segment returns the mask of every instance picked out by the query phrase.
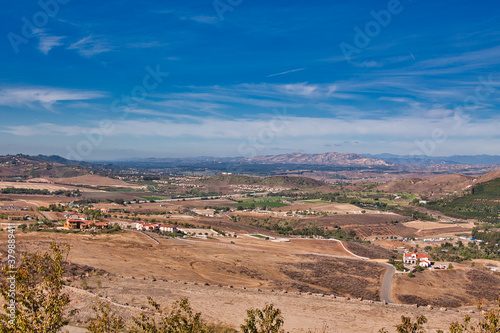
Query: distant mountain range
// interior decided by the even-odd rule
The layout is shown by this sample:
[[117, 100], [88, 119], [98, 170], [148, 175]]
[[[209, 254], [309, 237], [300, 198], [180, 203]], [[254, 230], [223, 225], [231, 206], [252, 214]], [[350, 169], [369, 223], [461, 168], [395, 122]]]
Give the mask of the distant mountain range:
[[260, 170], [265, 173], [273, 170], [278, 171], [309, 169], [328, 171], [332, 171], [348, 169], [367, 169], [403, 172], [463, 173], [467, 174], [484, 173], [500, 169], [500, 156], [484, 155], [460, 155], [445, 157], [411, 156], [387, 154], [361, 154], [328, 152], [320, 154], [310, 154], [295, 152], [289, 154], [258, 156], [252, 158], [240, 157], [227, 158], [209, 157], [181, 158], [160, 158], [132, 159], [125, 161], [95, 162], [71, 161], [56, 155], [40, 155], [31, 157], [26, 155], [5, 156], [6, 160], [14, 158], [24, 160], [29, 164], [38, 161], [42, 163], [56, 163], [63, 165], [83, 168], [96, 171], [103, 170], [118, 170], [123, 167], [128, 168], [155, 169], [170, 169], [177, 173], [187, 170], [210, 170], [224, 172], [237, 172], [232, 170], [251, 173]]
[[293, 164], [316, 165], [326, 165], [347, 166], [370, 167], [376, 166], [389, 167], [394, 166], [394, 163], [389, 163], [381, 159], [375, 158], [369, 158], [358, 154], [348, 153], [339, 153], [331, 152], [320, 154], [309, 154], [296, 152], [292, 153], [279, 155], [259, 156], [252, 158], [243, 158], [238, 160], [243, 162], [259, 164]]
[[423, 166], [429, 166], [439, 164], [447, 165], [450, 164], [485, 165], [491, 165], [500, 164], [500, 155], [464, 155], [442, 156], [428, 156], [422, 155], [416, 156], [402, 155], [398, 155], [383, 153], [385, 154], [362, 154], [366, 157], [384, 160], [389, 163], [394, 163], [406, 165], [415, 164], [417, 163]]
[[310, 154], [295, 152], [287, 154], [275, 155], [258, 156], [250, 158], [241, 157], [227, 158], [205, 157], [193, 158], [151, 158], [130, 160], [126, 162], [136, 162], [152, 164], [157, 164], [166, 163], [170, 164], [174, 163], [185, 164], [214, 163], [228, 163], [251, 164], [263, 164], [268, 165], [272, 164], [305, 165], [330, 166], [351, 167], [392, 167], [396, 164], [375, 158], [368, 158], [359, 154], [330, 152], [321, 154]]
[[417, 165], [422, 167], [440, 165], [454, 165], [458, 164], [477, 165], [493, 165], [500, 164], [500, 156], [492, 155], [457, 155], [445, 157], [441, 156], [429, 156], [421, 155], [417, 156], [386, 154], [365, 154], [343, 153], [330, 152], [319, 154], [311, 154], [295, 152], [287, 154], [259, 156], [251, 158], [240, 157], [228, 158], [203, 157], [187, 158], [157, 158], [137, 159], [129, 160], [129, 162], [160, 163], [198, 163], [202, 161], [207, 162], [232, 162], [256, 164], [292, 164], [315, 165], [353, 166], [362, 167], [393, 167], [397, 165]]

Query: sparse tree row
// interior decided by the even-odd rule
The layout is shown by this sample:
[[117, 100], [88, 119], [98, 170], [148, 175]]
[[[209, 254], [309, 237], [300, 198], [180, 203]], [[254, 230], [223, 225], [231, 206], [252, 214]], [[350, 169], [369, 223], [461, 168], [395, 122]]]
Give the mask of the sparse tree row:
[[[52, 243], [48, 253], [24, 254], [20, 266], [15, 269], [8, 266], [2, 267], [3, 274], [8, 278], [15, 274], [15, 291], [13, 291], [8, 280], [0, 285], [0, 292], [5, 302], [4, 313], [0, 314], [0, 333], [49, 333], [62, 332], [63, 326], [69, 322], [68, 318], [75, 314], [71, 312], [66, 316], [65, 311], [70, 302], [69, 296], [61, 291], [64, 286], [63, 277], [65, 260], [69, 251], [69, 246]], [[233, 329], [208, 323], [203, 320], [200, 313], [194, 312], [187, 298], [180, 299], [168, 309], [163, 308], [151, 298], [148, 298], [150, 309], [133, 318], [129, 324], [122, 318], [114, 313], [107, 302], [97, 302], [93, 307], [93, 316], [87, 320], [89, 333], [116, 333], [120, 332], [139, 333], [209, 333], [238, 332]], [[246, 322], [239, 327], [242, 333], [284, 333], [284, 319], [280, 310], [269, 304], [262, 309], [248, 309]], [[449, 333], [479, 332], [484, 333], [500, 332], [500, 299], [497, 308], [486, 312], [478, 323], [472, 323], [471, 318], [467, 315], [461, 323], [455, 322], [450, 325]], [[427, 320], [424, 316], [419, 316], [414, 323], [411, 318], [402, 316], [402, 323], [396, 326], [396, 333], [426, 333], [424, 326]], [[329, 328], [325, 326], [315, 332], [327, 332]], [[383, 327], [379, 332], [388, 333]], [[16, 307], [11, 306], [13, 299]]]

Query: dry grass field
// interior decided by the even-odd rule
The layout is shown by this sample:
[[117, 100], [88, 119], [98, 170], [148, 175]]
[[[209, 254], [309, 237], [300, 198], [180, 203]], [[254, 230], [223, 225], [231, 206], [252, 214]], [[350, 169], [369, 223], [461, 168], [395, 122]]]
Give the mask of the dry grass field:
[[8, 198], [13, 201], [0, 201], [1, 203], [0, 205], [8, 205], [12, 204], [16, 206], [23, 207], [33, 207], [35, 208], [39, 206], [48, 206], [51, 204], [59, 203], [68, 202], [74, 201], [75, 198], [67, 197], [63, 196], [41, 195], [35, 195], [13, 194], [8, 195], [4, 194], [0, 194], [0, 198]]
[[295, 203], [291, 205], [286, 207], [276, 208], [272, 209], [275, 211], [279, 210], [286, 211], [290, 210], [294, 211], [299, 210], [299, 211], [312, 210], [319, 212], [324, 212], [342, 214], [347, 214], [345, 213], [353, 214], [362, 210], [362, 209], [356, 206], [350, 204], [344, 203], [316, 203], [312, 199], [310, 203], [302, 201], [302, 203]]
[[[240, 238], [223, 238], [205, 241], [192, 241], [165, 239], [157, 237], [159, 245], [141, 233], [130, 231], [122, 234], [92, 236], [88, 235], [43, 233], [17, 233], [18, 249], [22, 251], [44, 251], [53, 239], [70, 244], [72, 248], [69, 261], [105, 270], [114, 274], [138, 278], [172, 279], [192, 282], [216, 284], [228, 284], [247, 287], [269, 289], [286, 286], [296, 291], [302, 288], [314, 288], [328, 292], [336, 291], [346, 296], [361, 297], [350, 290], [338, 290], [323, 283], [316, 285], [291, 278], [280, 269], [286, 265], [291, 266], [305, 262], [312, 263], [322, 260], [321, 256], [308, 257], [304, 254], [315, 253], [331, 256], [330, 269], [335, 271], [335, 260], [341, 260], [334, 256], [346, 257], [350, 255], [335, 242], [323, 241], [313, 245], [313, 240], [284, 243], [277, 243], [248, 237], [240, 242]], [[372, 285], [367, 283], [366, 288], [378, 288], [378, 281], [381, 271], [374, 271]], [[352, 264], [355, 270], [363, 268], [356, 265], [359, 261], [352, 259]], [[309, 275], [309, 268], [302, 269], [304, 276]], [[6, 233], [2, 233], [2, 239], [6, 238]]]
[[477, 264], [476, 267], [470, 267], [470, 264], [454, 264], [455, 269], [451, 270], [427, 270], [423, 272], [417, 272], [413, 278], [408, 277], [407, 274], [397, 274], [393, 281], [392, 298], [400, 302], [423, 305], [430, 305], [444, 307], [458, 307], [464, 305], [475, 306], [479, 300], [483, 299], [487, 302], [491, 303], [500, 297], [500, 273], [491, 271], [484, 268], [482, 264]]
[[445, 223], [422, 221], [412, 221], [410, 222], [403, 223], [403, 226], [416, 229], [416, 235], [419, 237], [448, 237], [456, 235], [458, 233], [470, 233], [474, 227], [474, 222], [466, 223]]
[[[390, 306], [357, 300], [358, 298], [378, 300], [384, 268], [374, 262], [355, 259], [344, 250], [338, 242], [312, 239], [293, 239], [288, 243], [278, 243], [241, 235], [237, 238], [222, 237], [206, 240], [178, 240], [156, 237], [160, 245], [141, 233], [130, 231], [121, 234], [97, 235], [23, 232], [17, 234], [17, 247], [19, 251], [45, 251], [53, 240], [70, 244], [72, 248], [68, 259], [71, 263], [70, 271], [74, 275], [87, 277], [74, 279], [71, 285], [78, 288], [88, 287], [89, 291], [131, 308], [113, 306], [114, 310], [129, 318], [141, 312], [135, 307], [146, 307], [146, 296], [150, 295], [166, 306], [181, 297], [189, 297], [195, 309], [202, 312], [207, 320], [235, 326], [243, 322], [246, 309], [272, 302], [283, 311], [287, 330], [291, 332], [305, 332], [310, 329], [319, 329], [325, 324], [329, 327], [327, 332], [377, 332], [380, 327], [393, 328], [403, 314], [415, 316], [424, 313], [430, 320], [427, 327], [432, 329], [445, 328], [449, 322], [462, 318], [464, 313], [433, 311], [423, 308]], [[452, 272], [425, 272], [410, 280], [406, 275], [398, 275], [394, 280], [393, 299], [411, 303], [420, 303], [424, 300], [436, 298], [444, 301], [435, 305], [455, 306], [457, 301], [473, 306], [472, 299], [497, 294], [500, 278], [478, 266], [477, 269]], [[84, 326], [83, 318], [90, 316], [89, 308], [96, 298], [81, 291], [71, 290], [72, 306], [81, 310], [71, 323]], [[351, 251], [370, 252], [370, 247], [350, 246]], [[335, 299], [328, 295], [347, 296], [358, 301]], [[487, 285], [489, 289], [475, 288], [474, 281]], [[1, 232], [0, 243], [5, 245], [6, 233]], [[415, 296], [411, 299], [406, 296], [409, 289]], [[0, 249], [2, 262], [5, 256], [5, 249]], [[422, 286], [415, 289], [414, 282]], [[428, 274], [436, 274], [437, 278]]]
[[45, 183], [23, 182], [14, 182], [0, 181], [0, 189], [9, 188], [22, 188], [33, 189], [53, 191], [62, 190], [66, 191], [67, 190], [72, 191], [78, 189], [83, 192], [97, 191], [83, 188], [79, 188], [72, 186], [55, 184]]
[[[246, 319], [246, 310], [250, 308], [261, 308], [270, 302], [282, 310], [285, 322], [285, 331], [295, 333], [301, 333], [318, 330], [326, 326], [326, 331], [335, 333], [376, 332], [383, 327], [393, 332], [402, 315], [415, 317], [422, 314], [430, 320], [425, 326], [430, 333], [438, 329], [446, 329], [450, 322], [462, 320], [464, 313], [450, 311], [444, 312], [422, 308], [405, 307], [376, 304], [354, 300], [349, 301], [316, 295], [263, 291], [248, 289], [221, 287], [217, 285], [187, 284], [180, 282], [147, 279], [143, 280], [115, 277], [96, 277], [86, 278], [86, 284], [91, 288], [91, 292], [104, 296], [116, 303], [135, 307], [133, 308], [112, 306], [113, 310], [127, 318], [139, 315], [141, 310], [134, 308], [147, 306], [146, 297], [151, 296], [163, 306], [170, 305], [181, 297], [188, 297], [194, 309], [202, 313], [203, 318], [210, 322], [221, 323], [237, 328]], [[71, 307], [81, 310], [71, 323], [84, 326], [84, 319], [90, 315], [90, 306], [96, 302], [95, 297], [77, 290], [67, 290], [72, 300]], [[76, 280], [71, 284], [81, 289], [82, 280]], [[477, 318], [479, 314], [472, 314], [472, 318]]]
[[67, 178], [55, 178], [51, 179], [52, 182], [62, 184], [78, 185], [99, 186], [103, 186], [120, 187], [141, 189], [143, 186], [135, 184], [131, 184], [118, 179], [114, 179], [97, 175], [84, 175], [75, 177]]

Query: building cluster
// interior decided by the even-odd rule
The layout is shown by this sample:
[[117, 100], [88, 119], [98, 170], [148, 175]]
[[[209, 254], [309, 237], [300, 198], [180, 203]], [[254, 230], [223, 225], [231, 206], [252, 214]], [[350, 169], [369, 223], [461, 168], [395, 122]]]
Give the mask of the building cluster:
[[8, 205], [6, 206], [0, 206], [0, 210], [13, 211], [27, 211], [30, 209], [27, 207], [21, 207], [13, 205]]
[[172, 225], [161, 224], [155, 223], [151, 223], [139, 222], [137, 223], [136, 224], [136, 229], [140, 231], [156, 231], [168, 233], [176, 233], [179, 231], [176, 226]]
[[237, 184], [236, 184], [231, 184], [228, 186], [234, 190], [232, 191], [236, 193], [257, 192], [268, 192], [275, 193], [291, 189], [288, 187], [275, 187], [260, 185]]
[[108, 227], [108, 222], [102, 222], [97, 220], [91, 219], [88, 215], [77, 213], [69, 213], [65, 215], [66, 221], [63, 228], [70, 229], [84, 229], [95, 228], [102, 229]]
[[411, 252], [408, 252], [403, 254], [403, 261], [405, 264], [418, 265], [422, 267], [430, 267], [432, 263], [430, 255]]
[[64, 228], [69, 229], [90, 229], [94, 228], [101, 229], [105, 228], [108, 226], [108, 222], [103, 222], [96, 220], [88, 220], [70, 219], [66, 219], [66, 221], [64, 225]]

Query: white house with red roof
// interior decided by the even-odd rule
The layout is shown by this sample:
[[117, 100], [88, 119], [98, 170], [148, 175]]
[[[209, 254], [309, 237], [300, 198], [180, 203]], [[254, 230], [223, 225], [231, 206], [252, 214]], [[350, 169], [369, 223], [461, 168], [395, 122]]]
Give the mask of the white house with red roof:
[[403, 262], [407, 264], [417, 264], [417, 263], [422, 267], [430, 267], [431, 265], [431, 260], [430, 255], [417, 253], [409, 252], [403, 254]]

